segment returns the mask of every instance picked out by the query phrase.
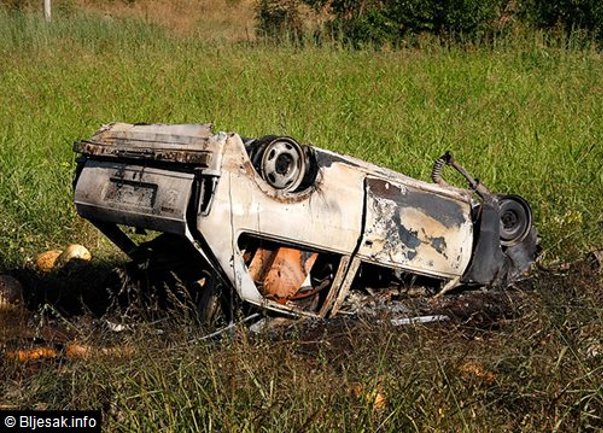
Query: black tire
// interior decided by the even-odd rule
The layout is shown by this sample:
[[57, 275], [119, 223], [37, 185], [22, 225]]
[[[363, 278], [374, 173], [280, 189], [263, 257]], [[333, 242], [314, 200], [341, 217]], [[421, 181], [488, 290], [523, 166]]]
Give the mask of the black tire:
[[198, 287], [199, 292], [198, 297], [197, 309], [199, 322], [202, 326], [212, 330], [225, 325], [229, 322], [230, 316], [229, 306], [230, 302], [227, 298], [222, 285], [215, 277], [208, 273], [205, 283], [202, 287]]
[[524, 240], [530, 231], [532, 224], [532, 213], [529, 205], [522, 197], [515, 195], [498, 196], [500, 223], [500, 235], [501, 245], [509, 247], [517, 244]]

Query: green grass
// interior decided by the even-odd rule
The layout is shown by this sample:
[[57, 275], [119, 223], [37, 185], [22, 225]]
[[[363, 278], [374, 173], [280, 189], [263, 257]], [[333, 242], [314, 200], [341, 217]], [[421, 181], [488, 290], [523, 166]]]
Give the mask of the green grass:
[[[102, 409], [106, 431], [221, 432], [479, 432], [589, 432], [603, 429], [603, 386], [600, 379], [603, 367], [602, 275], [594, 277], [585, 265], [560, 276], [543, 275], [534, 288], [524, 284], [522, 293], [515, 292], [503, 317], [476, 308], [465, 317], [442, 324], [394, 328], [369, 316], [363, 321], [344, 319], [300, 326], [281, 334], [254, 336], [241, 329], [218, 345], [195, 341], [203, 332], [185, 320], [135, 325], [135, 331], [112, 336], [86, 321], [74, 321], [76, 330], [66, 329], [70, 338], [93, 347], [121, 347], [124, 357], [113, 356], [71, 360], [64, 358], [20, 364], [10, 360], [0, 363], [0, 405], [23, 408]], [[0, 324], [19, 322], [1, 310]], [[375, 405], [376, 394], [384, 398], [382, 405]]]
[[3, 224], [0, 230], [0, 263], [12, 267], [42, 249], [72, 241], [88, 242], [102, 254], [108, 247], [97, 240], [94, 232], [77, 219], [71, 204], [70, 183], [74, 160], [69, 145], [78, 138], [88, 137], [101, 124], [113, 121], [140, 122], [214, 122], [218, 128], [248, 134], [284, 133], [335, 151], [351, 154], [426, 180], [433, 160], [448, 148], [468, 169], [495, 191], [522, 194], [532, 203], [548, 259], [571, 258], [603, 242], [603, 207], [603, 121], [603, 57], [595, 51], [580, 51], [545, 45], [538, 37], [503, 41], [491, 48], [451, 48], [432, 43], [422, 48], [387, 52], [344, 50], [336, 46], [300, 48], [265, 44], [224, 44], [174, 36], [143, 22], [110, 20], [92, 15], [74, 14], [48, 25], [34, 16], [0, 13], [0, 211]]
[[[0, 12], [0, 271], [19, 267], [41, 251], [74, 242], [85, 243], [98, 258], [114, 256], [116, 250], [75, 214], [71, 201], [71, 179], [75, 162], [70, 143], [108, 122], [214, 122], [218, 128], [253, 135], [281, 132], [335, 151], [351, 154], [427, 181], [432, 161], [447, 149], [495, 192], [523, 194], [532, 204], [548, 262], [571, 260], [603, 244], [603, 121], [603, 57], [598, 52], [570, 49], [538, 35], [509, 38], [489, 47], [448, 47], [431, 41], [418, 48], [395, 51], [349, 51], [335, 44], [321, 47], [209, 42], [171, 33], [135, 20], [111, 20], [78, 12], [66, 17], [57, 16], [51, 26], [34, 16]], [[183, 322], [170, 326], [139, 324], [135, 335], [117, 338], [136, 348], [132, 357], [20, 365], [0, 359], [0, 404], [28, 408], [102, 408], [109, 431], [422, 431], [592, 431], [602, 426], [601, 353], [602, 317], [601, 276], [584, 269], [539, 280], [517, 298], [514, 317], [485, 325], [455, 321], [445, 325], [392, 328], [376, 323], [339, 322], [275, 338], [252, 339], [244, 332], [222, 346], [188, 343], [202, 331]], [[100, 345], [112, 344], [84, 319], [76, 337]], [[15, 318], [0, 311], [0, 340], [20, 326]], [[384, 410], [375, 410], [370, 399], [357, 397], [356, 388], [364, 395], [379, 391], [388, 399]], [[470, 360], [494, 376], [492, 380], [459, 369]], [[37, 284], [43, 291], [50, 278]], [[168, 333], [155, 336], [157, 326]]]

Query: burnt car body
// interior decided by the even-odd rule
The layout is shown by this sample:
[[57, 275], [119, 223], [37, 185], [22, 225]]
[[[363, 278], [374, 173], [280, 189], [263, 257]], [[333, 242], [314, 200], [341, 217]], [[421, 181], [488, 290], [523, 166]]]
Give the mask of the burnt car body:
[[[493, 195], [447, 154], [435, 160], [431, 184], [360, 160], [300, 143], [289, 137], [269, 136], [248, 140], [235, 133], [214, 133], [208, 124], [165, 125], [112, 123], [101, 128], [89, 139], [74, 143], [74, 150], [80, 154], [74, 184], [76, 212], [90, 221], [135, 261], [148, 256], [181, 257], [186, 261], [186, 280], [198, 283], [200, 309], [206, 317], [213, 315], [224, 293], [230, 293], [246, 303], [289, 314], [323, 317], [336, 314], [351, 290], [364, 284], [388, 286], [393, 281], [403, 284], [410, 277], [432, 282], [441, 293], [460, 286], [507, 286], [525, 272], [535, 256], [536, 238], [529, 205], [520, 197]], [[444, 183], [441, 172], [446, 164], [455, 167], [470, 182], [467, 190]], [[122, 226], [161, 232], [157, 240], [137, 245]]]

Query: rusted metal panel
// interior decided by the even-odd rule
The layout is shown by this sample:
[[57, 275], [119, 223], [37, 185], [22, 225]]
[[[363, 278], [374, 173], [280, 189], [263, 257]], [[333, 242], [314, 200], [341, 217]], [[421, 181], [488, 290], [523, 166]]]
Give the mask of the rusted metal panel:
[[288, 243], [305, 245], [310, 249], [348, 253], [355, 248], [360, 237], [363, 214], [363, 174], [341, 163], [322, 170], [314, 185], [306, 190], [293, 193], [284, 193], [271, 188], [252, 167], [248, 167], [249, 160], [239, 135], [233, 135], [228, 140], [224, 148], [224, 152], [221, 177], [216, 188], [212, 210], [209, 215], [198, 217], [196, 226], [208, 237], [224, 244], [226, 238], [221, 234], [232, 225], [236, 239], [241, 233], [256, 234], [264, 238]]
[[267, 250], [263, 248], [258, 248], [251, 262], [249, 269], [250, 275], [259, 288], [263, 295], [276, 300], [281, 303], [285, 303], [289, 299], [294, 298], [307, 278], [312, 267], [318, 257], [318, 253], [314, 252], [304, 251], [296, 248], [284, 247], [278, 247], [274, 250]]
[[149, 160], [161, 162], [173, 162], [193, 165], [216, 171], [220, 169], [221, 145], [225, 140], [224, 134], [212, 134], [210, 124], [188, 125], [140, 124], [135, 125], [120, 123], [115, 123], [104, 126], [90, 140], [84, 140], [74, 143], [74, 151], [84, 155], [109, 158]]
[[[322, 170], [314, 185], [306, 190], [294, 193], [278, 191], [270, 187], [249, 164], [249, 159], [240, 136], [234, 134], [229, 136], [223, 152], [222, 175], [217, 185], [211, 212], [206, 215], [198, 215], [196, 226], [239, 295], [250, 302], [270, 309], [300, 312], [294, 308], [281, 304], [262, 295], [245, 264], [237, 243], [241, 235], [247, 234], [292, 246], [303, 245], [305, 250], [326, 251], [348, 255], [355, 249], [361, 236], [364, 193], [364, 173], [344, 164], [335, 164]], [[301, 314], [315, 315], [310, 311]]]
[[472, 243], [472, 223], [470, 217], [471, 203], [451, 197], [441, 192], [424, 191], [415, 187], [377, 178], [369, 177], [366, 181], [366, 219], [363, 240], [358, 254], [368, 261], [427, 275], [448, 278], [461, 275], [469, 262]]
[[158, 161], [172, 161], [180, 163], [199, 165], [203, 167], [208, 167], [211, 163], [212, 154], [210, 152], [201, 150], [178, 150], [167, 148], [159, 149], [155, 149], [151, 152], [147, 151], [144, 147], [117, 147], [103, 143], [90, 141], [80, 141], [74, 145], [74, 150], [79, 153], [91, 155], [117, 158], [134, 159], [145, 158]]
[[208, 143], [214, 134], [211, 129], [211, 124], [185, 124], [181, 125], [171, 124], [141, 124], [111, 123], [98, 130], [92, 137], [90, 141], [102, 142], [116, 146], [124, 146], [157, 147], [157, 145], [164, 146], [185, 148], [187, 146], [204, 146], [204, 143]]
[[192, 189], [194, 178], [192, 174], [113, 162], [97, 161], [87, 161], [78, 179], [78, 187], [75, 192], [74, 202], [80, 215], [91, 220], [116, 223], [179, 234], [184, 234], [186, 223], [186, 213]]
[[259, 282], [263, 281], [266, 275], [267, 271], [270, 267], [274, 259], [274, 250], [261, 247], [256, 250], [254, 254], [250, 261], [249, 268], [249, 273], [254, 282]]

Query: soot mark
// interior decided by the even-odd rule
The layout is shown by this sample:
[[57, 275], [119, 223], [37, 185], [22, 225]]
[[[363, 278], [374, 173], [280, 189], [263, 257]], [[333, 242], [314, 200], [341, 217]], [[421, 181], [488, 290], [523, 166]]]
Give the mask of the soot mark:
[[380, 179], [367, 179], [370, 191], [376, 196], [386, 198], [395, 202], [398, 206], [418, 209], [435, 220], [447, 227], [460, 226], [466, 222], [465, 214], [461, 205], [456, 201], [437, 194], [423, 191], [408, 187], [403, 193], [400, 188], [390, 183]]
[[400, 214], [397, 212], [395, 212], [392, 219], [395, 225], [400, 239], [402, 243], [411, 249], [415, 249], [421, 245], [421, 241], [418, 237], [418, 232], [416, 231], [410, 230], [403, 225], [400, 218]]
[[444, 237], [436, 237], [431, 239], [431, 245], [438, 253], [446, 255], [445, 254], [445, 253], [447, 246], [446, 242]]

